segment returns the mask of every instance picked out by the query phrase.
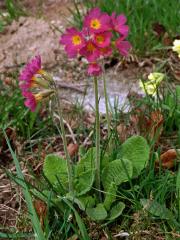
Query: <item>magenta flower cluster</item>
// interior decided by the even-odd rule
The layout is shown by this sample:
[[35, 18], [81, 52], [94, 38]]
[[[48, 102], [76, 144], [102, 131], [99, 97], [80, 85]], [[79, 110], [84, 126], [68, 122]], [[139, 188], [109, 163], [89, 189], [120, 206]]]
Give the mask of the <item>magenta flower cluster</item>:
[[39, 56], [37, 56], [31, 60], [25, 67], [20, 74], [19, 81], [19, 85], [22, 92], [22, 94], [25, 98], [25, 103], [24, 101], [25, 106], [31, 109], [31, 111], [35, 111], [37, 105], [35, 96], [32, 92], [31, 89], [36, 83], [36, 75], [41, 73], [41, 57]]
[[53, 92], [49, 87], [49, 79], [47, 79], [47, 73], [42, 69], [41, 62], [41, 58], [39, 55], [34, 57], [31, 61], [29, 61], [21, 72], [19, 78], [19, 86], [21, 90], [22, 94], [25, 99], [24, 103], [26, 107], [30, 108], [30, 109], [33, 113], [36, 109], [38, 102], [42, 100], [43, 98], [47, 97]]
[[88, 74], [91, 76], [97, 76], [101, 74], [102, 70], [99, 60], [106, 57], [110, 56], [115, 48], [118, 49], [121, 55], [126, 56], [128, 52], [131, 47], [130, 43], [126, 39], [130, 28], [126, 24], [127, 18], [122, 14], [118, 16], [114, 13], [110, 16], [106, 13], [101, 12], [99, 8], [94, 8], [86, 15], [84, 21], [82, 31], [79, 31], [75, 28], [70, 28], [66, 30], [66, 33], [61, 36], [60, 43], [64, 45], [66, 51], [69, 58], [73, 58], [80, 55], [87, 59], [88, 63]]

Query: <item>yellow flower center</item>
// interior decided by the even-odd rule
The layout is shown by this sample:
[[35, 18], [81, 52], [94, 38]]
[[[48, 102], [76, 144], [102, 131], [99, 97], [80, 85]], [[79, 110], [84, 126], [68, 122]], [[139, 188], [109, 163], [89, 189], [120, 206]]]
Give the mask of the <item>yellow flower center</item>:
[[35, 75], [33, 75], [33, 77], [31, 79], [30, 84], [30, 88], [33, 88], [38, 87], [37, 81], [35, 80], [37, 80]]
[[79, 35], [75, 35], [72, 37], [72, 41], [73, 45], [76, 45], [74, 46], [79, 45], [82, 43], [81, 37]]
[[101, 27], [101, 22], [97, 19], [92, 19], [90, 23], [90, 27], [97, 30], [98, 29]]
[[44, 90], [46, 91], [42, 91], [36, 94], [34, 94], [34, 95], [36, 102], [40, 102], [41, 100], [46, 98], [53, 94], [55, 92], [52, 90]]
[[43, 98], [43, 95], [40, 93], [38, 93], [34, 95], [36, 102], [40, 102]]
[[34, 88], [39, 87], [48, 88], [49, 86], [49, 81], [47, 77], [47, 73], [42, 69], [39, 69], [32, 77], [30, 81], [30, 88]]
[[102, 54], [107, 52], [107, 48], [101, 48], [100, 50]]
[[87, 51], [91, 52], [94, 51], [95, 48], [93, 44], [92, 43], [88, 43], [87, 46]]
[[43, 75], [44, 73], [45, 75], [45, 71], [43, 69], [39, 69], [37, 72], [37, 74]]
[[40, 86], [39, 85], [39, 80], [37, 76], [37, 74], [41, 75], [45, 74], [45, 71], [43, 69], [39, 69], [35, 75], [33, 75], [33, 78], [32, 76], [30, 86], [32, 88]]
[[98, 35], [96, 38], [96, 41], [100, 44], [104, 43], [104, 37], [102, 35]]

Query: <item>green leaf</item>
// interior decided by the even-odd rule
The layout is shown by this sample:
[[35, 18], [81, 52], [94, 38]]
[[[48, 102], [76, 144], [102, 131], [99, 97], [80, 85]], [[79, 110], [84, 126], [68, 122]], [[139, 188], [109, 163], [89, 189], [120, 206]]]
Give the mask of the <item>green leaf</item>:
[[95, 170], [93, 169], [82, 173], [78, 175], [77, 174], [75, 175], [74, 186], [75, 191], [77, 196], [83, 195], [84, 194], [88, 192], [91, 188], [93, 184], [95, 176]]
[[78, 175], [90, 170], [94, 169], [95, 167], [95, 148], [90, 148], [87, 152], [82, 158], [80, 161], [77, 165], [76, 170], [76, 174]]
[[95, 198], [91, 197], [93, 196], [88, 196], [84, 195], [86, 196], [76, 197], [71, 196], [73, 195], [68, 194], [66, 195], [67, 199], [68, 199], [72, 202], [76, 203], [81, 210], [85, 211], [87, 207], [88, 208], [93, 208], [95, 204]]
[[66, 161], [62, 158], [58, 156], [53, 154], [50, 154], [46, 156], [43, 167], [43, 171], [45, 175], [50, 182], [51, 184], [55, 185], [59, 183], [61, 184], [64, 189], [67, 189], [68, 187], [68, 179], [67, 166]]
[[107, 211], [109, 211], [110, 208], [112, 204], [116, 199], [117, 186], [113, 183], [112, 182], [108, 189], [106, 193], [105, 191], [105, 196], [104, 205]]
[[135, 176], [139, 175], [141, 171], [146, 165], [149, 158], [150, 149], [148, 145], [146, 140], [143, 137], [139, 136], [133, 136], [128, 139], [127, 139], [125, 143], [122, 144], [121, 148], [122, 152], [121, 153], [123, 158], [127, 159], [132, 162], [133, 168], [133, 176]]
[[159, 219], [164, 219], [169, 220], [173, 218], [173, 216], [171, 212], [171, 211], [168, 210], [165, 206], [166, 205], [162, 205], [157, 202], [158, 201], [147, 199], [140, 199], [141, 205], [142, 203], [143, 208], [151, 214], [155, 216], [161, 218]]
[[125, 206], [126, 205], [122, 202], [118, 202], [117, 204], [116, 202], [116, 206], [115, 204], [110, 211], [109, 216], [111, 216], [107, 219], [109, 220], [113, 220], [120, 216], [121, 215], [123, 210], [124, 210]]
[[88, 151], [80, 161], [75, 167], [74, 186], [77, 196], [83, 195], [84, 194], [88, 192], [91, 188], [93, 184], [95, 176], [95, 165], [94, 167], [95, 160], [94, 162], [95, 154], [95, 148], [92, 148], [88, 150]]
[[109, 158], [108, 154], [105, 154], [101, 160], [101, 170], [102, 170], [107, 166], [110, 161], [110, 156]]
[[112, 183], [113, 183], [118, 186], [119, 185], [123, 182], [125, 182], [129, 180], [132, 176], [133, 168], [131, 162], [125, 159], [119, 159], [111, 162], [105, 167], [102, 173], [102, 183], [104, 187], [104, 188], [107, 192], [108, 190]]
[[103, 220], [107, 217], [107, 213], [105, 208], [104, 207], [102, 203], [101, 203], [96, 206], [98, 207], [92, 208], [87, 208], [86, 212], [89, 217], [93, 220], [98, 221]]

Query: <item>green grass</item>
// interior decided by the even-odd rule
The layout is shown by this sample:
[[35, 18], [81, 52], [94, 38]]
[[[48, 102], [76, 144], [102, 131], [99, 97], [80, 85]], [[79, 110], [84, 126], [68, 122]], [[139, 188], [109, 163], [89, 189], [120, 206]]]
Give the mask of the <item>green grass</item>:
[[30, 112], [24, 105], [24, 100], [22, 96], [21, 92], [18, 86], [18, 82], [15, 80], [18, 78], [17, 73], [9, 75], [12, 82], [11, 86], [4, 85], [1, 79], [0, 82], [0, 112], [4, 114], [0, 114], [0, 130], [3, 129], [11, 128], [15, 129], [18, 135], [24, 138], [28, 139], [39, 138], [43, 138], [54, 134], [56, 128], [53, 127], [53, 123], [52, 116], [47, 111], [43, 113], [40, 110], [42, 106], [39, 106], [35, 112]]
[[[98, 0], [94, 1], [88, 0], [84, 0], [82, 4], [89, 9], [99, 6], [101, 10], [110, 14], [115, 11], [117, 14], [124, 13], [127, 17], [130, 30], [128, 39], [132, 44], [134, 51], [138, 53], [143, 55], [150, 52], [158, 49], [163, 46], [162, 41], [162, 37], [157, 38], [153, 31], [153, 24], [162, 24], [165, 28], [170, 37], [175, 37], [180, 31], [180, 16], [179, 12], [180, 6], [180, 1], [178, 0], [169, 1], [163, 0], [126, 0], [116, 0], [118, 1], [110, 0]], [[79, 10], [80, 8], [76, 1], [75, 1], [76, 10], [73, 11], [74, 19], [74, 24], [80, 26], [82, 25], [82, 21], [83, 17]]]
[[16, 166], [17, 176], [18, 181], [22, 188], [26, 202], [29, 213], [29, 218], [30, 216], [31, 221], [35, 236], [35, 239], [41, 240], [45, 240], [44, 234], [42, 229], [35, 209], [33, 203], [31, 195], [29, 191], [28, 185], [27, 185], [23, 174], [20, 165], [19, 160], [18, 160], [16, 155], [12, 149], [7, 135], [6, 134], [4, 130], [3, 131], [4, 135], [8, 145], [10, 151], [15, 165]]
[[5, 0], [5, 9], [1, 10], [0, 8], [0, 32], [2, 32], [3, 31], [5, 26], [9, 24], [14, 20], [16, 19], [17, 20], [20, 16], [25, 15], [25, 13], [19, 0], [18, 1], [10, 0]]

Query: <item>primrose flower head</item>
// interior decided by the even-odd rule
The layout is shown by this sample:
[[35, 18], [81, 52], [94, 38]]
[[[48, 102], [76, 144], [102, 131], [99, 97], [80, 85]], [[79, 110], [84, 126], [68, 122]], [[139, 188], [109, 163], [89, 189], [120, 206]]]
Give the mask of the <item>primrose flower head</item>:
[[93, 62], [97, 60], [100, 56], [100, 51], [96, 46], [92, 40], [88, 40], [90, 41], [87, 41], [84, 47], [80, 50], [80, 54], [86, 58], [89, 62]]
[[109, 47], [101, 48], [100, 50], [101, 56], [105, 57], [109, 57], [112, 53], [112, 48], [108, 46]]
[[[35, 111], [38, 102], [42, 100], [44, 98], [52, 94], [52, 90], [49, 90], [50, 86], [50, 82], [52, 81], [52, 77], [46, 72], [42, 69], [41, 62], [41, 58], [40, 56], [36, 56], [28, 63], [26, 65], [20, 74], [19, 79], [19, 86], [22, 92], [23, 97], [25, 97], [25, 103], [24, 101], [25, 106], [29, 108], [32, 112]], [[36, 90], [34, 91], [38, 93], [35, 94], [33, 93], [35, 88]], [[39, 89], [43, 88], [43, 91]]]
[[128, 25], [125, 25], [126, 21], [127, 21], [126, 17], [122, 14], [118, 16], [115, 16], [117, 15], [113, 12], [111, 16], [111, 25], [113, 30], [126, 37], [128, 35], [129, 29]]
[[93, 8], [87, 15], [85, 18], [83, 26], [83, 28], [85, 31], [87, 28], [90, 33], [98, 33], [102, 32], [109, 31], [111, 26], [111, 20], [109, 15], [105, 13], [102, 13], [99, 8]]
[[43, 74], [43, 71], [41, 67], [41, 57], [39, 56], [35, 56], [25, 67], [20, 74], [19, 78], [20, 84], [19, 82], [20, 88], [25, 90], [37, 84], [37, 75], [39, 75]]
[[31, 92], [22, 92], [22, 94], [26, 99], [24, 103], [26, 107], [28, 107], [33, 113], [36, 109], [37, 105], [41, 100], [46, 98], [53, 94], [55, 92], [52, 90], [45, 90], [43, 91], [42, 91], [38, 93], [34, 94]]
[[148, 76], [148, 79], [152, 82], [156, 83], [154, 84], [158, 84], [164, 79], [165, 75], [162, 73], [156, 72], [152, 72], [154, 73], [150, 73]]
[[150, 95], [152, 95], [156, 94], [157, 90], [158, 87], [162, 80], [164, 79], [165, 75], [161, 73], [157, 72], [152, 72], [154, 73], [150, 73], [148, 77], [148, 81], [146, 82], [142, 82], [141, 80], [140, 85], [140, 86], [144, 92]]
[[[77, 56], [77, 54], [84, 57], [89, 63], [88, 70], [88, 75], [93, 75], [97, 74], [98, 76], [101, 72], [101, 69], [98, 63], [100, 63], [101, 59], [110, 56], [113, 52], [114, 49], [118, 49], [121, 55], [126, 56], [128, 52], [132, 45], [126, 40], [128, 34], [129, 28], [126, 24], [126, 17], [122, 14], [118, 16], [114, 13], [110, 16], [106, 13], [101, 12], [100, 8], [94, 8], [88, 12], [84, 19], [82, 31], [79, 31], [74, 28], [67, 29], [65, 34], [63, 34], [59, 42], [65, 46], [65, 50], [70, 58]], [[114, 31], [120, 34], [118, 39], [116, 34], [114, 34]]]
[[74, 28], [70, 28], [66, 30], [66, 33], [61, 36], [60, 43], [64, 45], [65, 45], [65, 49], [69, 57], [72, 58], [76, 57], [82, 47], [84, 46], [85, 42], [85, 41], [81, 32]]
[[37, 103], [35, 97], [32, 92], [23, 92], [22, 94], [26, 99], [24, 103], [25, 106], [29, 108], [32, 112], [34, 112], [37, 106]]
[[180, 40], [178, 40], [176, 39], [173, 43], [174, 46], [172, 47], [173, 51], [177, 52], [178, 54], [179, 59], [180, 57]]
[[91, 63], [90, 63], [88, 67], [88, 75], [91, 76], [97, 76], [101, 75], [102, 71], [102, 69], [100, 65], [95, 62]]
[[102, 32], [104, 33], [100, 33], [94, 34], [93, 39], [94, 44], [98, 47], [101, 48], [105, 48], [109, 46], [111, 42], [112, 33], [110, 32]]

